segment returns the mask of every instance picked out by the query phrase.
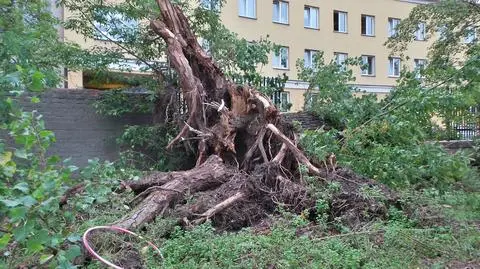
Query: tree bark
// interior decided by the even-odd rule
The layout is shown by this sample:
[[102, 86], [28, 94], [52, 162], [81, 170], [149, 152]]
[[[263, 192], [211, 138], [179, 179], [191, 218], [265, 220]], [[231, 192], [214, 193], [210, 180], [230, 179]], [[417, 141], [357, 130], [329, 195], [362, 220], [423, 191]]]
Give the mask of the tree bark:
[[[114, 225], [128, 229], [137, 229], [144, 224], [154, 220], [155, 217], [162, 216], [166, 209], [184, 197], [187, 192], [193, 193], [216, 188], [230, 179], [235, 173], [234, 169], [228, 168], [218, 156], [212, 154], [207, 161], [200, 166], [187, 171], [179, 172], [165, 173], [164, 177], [170, 180], [161, 186], [157, 186], [157, 189], [148, 194], [146, 198], [128, 215]], [[156, 188], [154, 186], [149, 188]]]

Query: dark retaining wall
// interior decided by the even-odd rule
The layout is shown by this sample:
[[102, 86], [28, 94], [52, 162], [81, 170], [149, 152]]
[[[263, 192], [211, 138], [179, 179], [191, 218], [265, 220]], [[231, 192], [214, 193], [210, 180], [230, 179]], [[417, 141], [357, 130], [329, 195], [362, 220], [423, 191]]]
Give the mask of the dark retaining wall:
[[20, 101], [25, 111], [37, 110], [42, 115], [45, 122], [46, 128], [54, 132], [56, 137], [57, 142], [53, 144], [49, 151], [49, 154], [57, 154], [63, 158], [72, 158], [72, 163], [78, 166], [84, 166], [88, 160], [97, 157], [102, 160], [115, 160], [118, 156], [119, 149], [115, 140], [123, 131], [126, 125], [130, 125], [147, 124], [151, 122], [151, 115], [139, 114], [141, 115], [130, 115], [118, 117], [103, 116], [96, 113], [92, 105], [95, 100], [101, 96], [102, 92], [100, 91], [80, 89], [53, 89], [39, 95], [41, 102], [37, 104], [32, 104], [29, 97], [23, 97]]

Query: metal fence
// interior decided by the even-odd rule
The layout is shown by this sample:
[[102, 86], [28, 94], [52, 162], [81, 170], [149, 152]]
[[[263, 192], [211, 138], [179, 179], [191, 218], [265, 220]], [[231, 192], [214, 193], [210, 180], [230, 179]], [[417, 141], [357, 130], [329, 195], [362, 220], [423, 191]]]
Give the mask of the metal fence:
[[471, 140], [475, 137], [480, 135], [480, 107], [478, 106], [476, 107], [471, 107], [466, 110], [459, 110], [454, 112], [450, 119], [446, 119], [447, 130], [449, 133], [449, 139], [454, 140], [454, 139], [465, 140]]
[[[287, 111], [291, 105], [289, 103], [290, 101], [283, 90], [285, 85], [285, 79], [278, 77], [262, 77], [260, 82], [253, 82], [248, 79], [244, 78], [234, 78], [233, 81], [238, 84], [243, 84], [260, 87], [266, 89], [270, 89], [270, 97], [273, 103], [282, 111]], [[188, 112], [188, 108], [182, 93], [179, 89], [176, 94], [176, 98], [178, 105], [178, 109], [177, 113], [181, 114], [185, 114]]]

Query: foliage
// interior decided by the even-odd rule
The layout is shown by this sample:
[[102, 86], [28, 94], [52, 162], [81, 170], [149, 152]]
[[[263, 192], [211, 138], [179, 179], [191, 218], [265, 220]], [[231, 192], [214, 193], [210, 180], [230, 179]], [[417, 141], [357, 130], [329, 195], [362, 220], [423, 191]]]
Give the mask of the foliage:
[[470, 112], [470, 107], [477, 106], [480, 100], [480, 82], [479, 78], [480, 54], [480, 43], [478, 42], [480, 34], [480, 7], [477, 1], [470, 0], [442, 0], [433, 4], [416, 6], [407, 18], [402, 21], [397, 29], [397, 35], [388, 40], [387, 46], [392, 49], [392, 53], [402, 56], [414, 39], [414, 33], [421, 22], [426, 24], [427, 40], [432, 43], [429, 50], [427, 67], [415, 71], [421, 78], [424, 88], [433, 89], [424, 94], [428, 102], [433, 102], [436, 115], [445, 120], [448, 129], [451, 122], [460, 122], [465, 119], [475, 121], [470, 117], [477, 117]]
[[142, 93], [128, 92], [120, 89], [105, 92], [99, 99], [95, 101], [93, 105], [97, 113], [110, 116], [119, 116], [124, 115], [130, 113], [139, 113], [144, 114], [153, 113], [153, 109], [155, 94], [151, 93]]
[[171, 171], [178, 170], [185, 170], [190, 168], [195, 161], [193, 152], [188, 152], [178, 146], [172, 150], [167, 150], [166, 147], [176, 134], [177, 130], [173, 124], [168, 125], [140, 126], [129, 126], [122, 135], [117, 140], [119, 144], [123, 149], [122, 155], [120, 161], [127, 167], [134, 167], [138, 169], [145, 170]]
[[359, 92], [354, 86], [347, 84], [355, 80], [351, 67], [357, 66], [361, 65], [361, 60], [356, 58], [348, 58], [343, 65], [339, 65], [335, 62], [325, 63], [324, 52], [319, 52], [314, 56], [313, 63], [313, 67], [306, 68], [302, 59], [297, 62], [297, 67], [299, 70], [298, 78], [309, 83], [309, 88], [305, 95], [306, 102], [305, 109], [319, 116], [328, 125], [337, 129], [341, 129], [357, 125], [362, 122], [371, 117], [378, 107], [375, 96], [373, 95], [363, 94], [359, 96], [352, 96], [352, 93]]
[[47, 157], [46, 152], [51, 143], [55, 141], [54, 134], [44, 128], [44, 123], [40, 115], [34, 112], [16, 112], [9, 123], [2, 126], [16, 142], [17, 147], [11, 149], [2, 143], [0, 153], [2, 160], [0, 164], [1, 178], [2, 185], [0, 187], [1, 198], [0, 213], [2, 217], [2, 242], [0, 247], [3, 251], [4, 260], [11, 268], [15, 264], [9, 264], [9, 257], [25, 256], [25, 261], [43, 264], [51, 261], [58, 266], [66, 266], [68, 262], [80, 254], [80, 249], [76, 244], [76, 237], [70, 233], [70, 226], [75, 219], [73, 212], [65, 212], [59, 209], [59, 201], [65, 190], [71, 182], [70, 174], [78, 168], [59, 162], [59, 158], [55, 156]]
[[[55, 140], [54, 134], [46, 128], [41, 116], [35, 111], [23, 111], [15, 101], [19, 98], [29, 99], [34, 103], [40, 102], [39, 98], [33, 95], [50, 87], [55, 87], [61, 83], [61, 71], [64, 67], [72, 69], [89, 66], [93, 57], [91, 53], [82, 51], [78, 46], [60, 41], [57, 34], [57, 20], [51, 15], [47, 1], [1, 1], [0, 8], [2, 15], [0, 19], [0, 103], [0, 131], [4, 134], [0, 144], [0, 204], [1, 228], [0, 233], [1, 267], [13, 268], [25, 264], [35, 264], [60, 268], [72, 268], [71, 261], [81, 254], [78, 244], [79, 236], [71, 229], [75, 221], [75, 211], [63, 211], [60, 207], [60, 198], [73, 183], [71, 175], [77, 168], [68, 164], [68, 160], [62, 162], [59, 157], [47, 155], [48, 148]], [[96, 63], [101, 62], [106, 58], [96, 58]], [[30, 92], [29, 96], [20, 96], [26, 92]]]
[[426, 144], [425, 140], [434, 135], [433, 131], [436, 124], [432, 119], [441, 103], [447, 98], [444, 92], [424, 88], [412, 72], [404, 72], [396, 87], [385, 99], [378, 101], [371, 95], [356, 96], [354, 88], [346, 83], [353, 80], [352, 71], [335, 63], [325, 64], [321, 52], [314, 60], [314, 68], [305, 68], [300, 65], [300, 76], [311, 84], [307, 96], [313, 96], [306, 104], [306, 109], [322, 117], [330, 130], [307, 131], [302, 135], [301, 140], [304, 148], [309, 155], [321, 161], [331, 152], [335, 153], [339, 164], [351, 167], [354, 171], [392, 186], [403, 187], [413, 184], [417, 185], [446, 186], [451, 183], [472, 175], [467, 157], [460, 154], [451, 156], [438, 145]]

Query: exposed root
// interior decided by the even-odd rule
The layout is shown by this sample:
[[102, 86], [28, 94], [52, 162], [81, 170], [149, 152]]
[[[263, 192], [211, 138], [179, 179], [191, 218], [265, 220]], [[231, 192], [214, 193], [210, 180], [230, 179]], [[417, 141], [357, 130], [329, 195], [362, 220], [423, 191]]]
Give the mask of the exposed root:
[[198, 192], [216, 188], [223, 183], [228, 181], [233, 174], [234, 171], [226, 166], [218, 156], [212, 154], [203, 165], [187, 171], [170, 173], [172, 180], [165, 184], [159, 189], [155, 190], [148, 194], [146, 198], [129, 214], [114, 225], [131, 230], [136, 229], [153, 220], [158, 216], [162, 216], [166, 209], [179, 200], [183, 198], [184, 194], [188, 191], [193, 192]]
[[320, 169], [319, 169], [313, 165], [303, 153], [295, 146], [293, 142], [282, 133], [281, 133], [276, 126], [272, 124], [268, 124], [267, 127], [274, 134], [282, 141], [295, 156], [298, 161], [302, 164], [306, 165], [310, 172], [318, 176], [322, 175], [321, 174]]
[[200, 218], [199, 218], [193, 221], [193, 224], [197, 225], [202, 223], [209, 219], [214, 215], [235, 203], [241, 199], [245, 197], [245, 193], [239, 192], [233, 196], [227, 199], [216, 205], [202, 214], [201, 213]]

